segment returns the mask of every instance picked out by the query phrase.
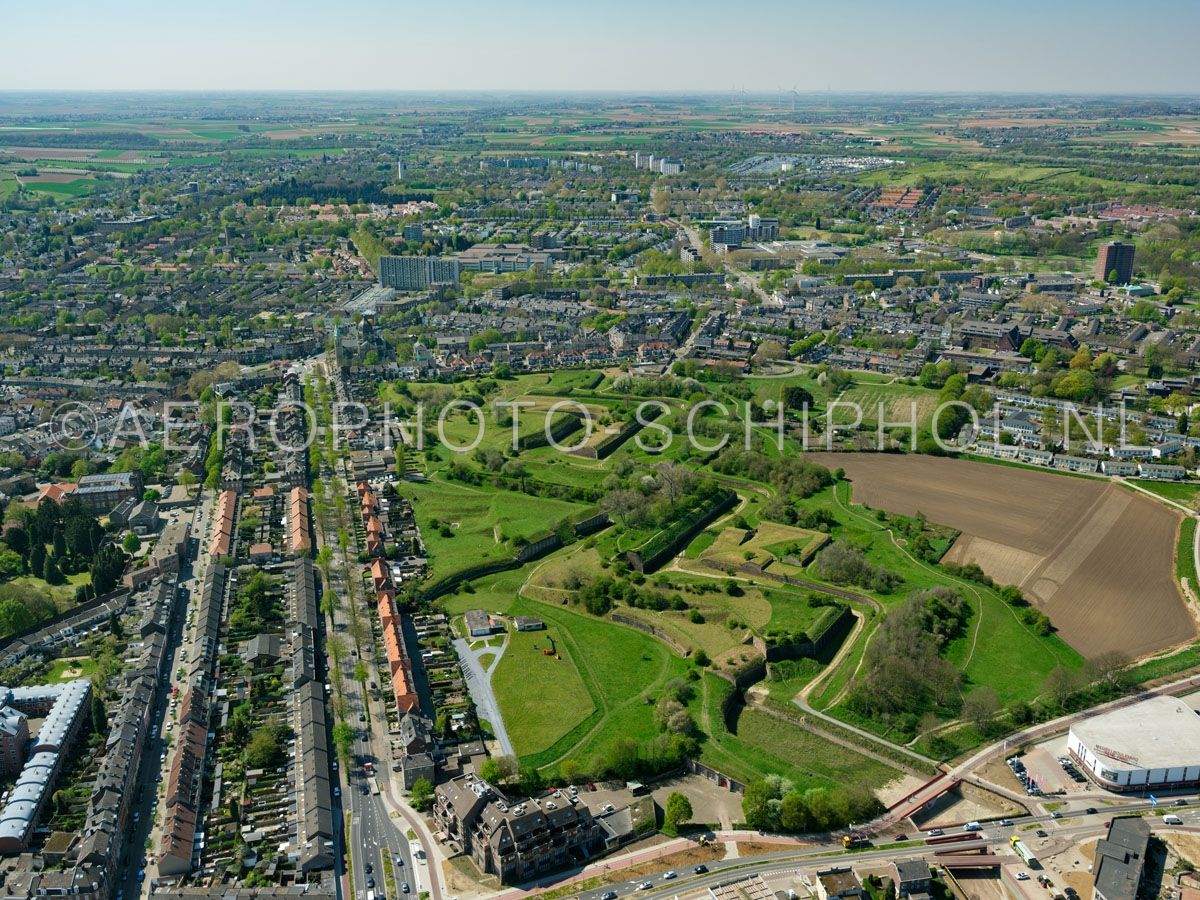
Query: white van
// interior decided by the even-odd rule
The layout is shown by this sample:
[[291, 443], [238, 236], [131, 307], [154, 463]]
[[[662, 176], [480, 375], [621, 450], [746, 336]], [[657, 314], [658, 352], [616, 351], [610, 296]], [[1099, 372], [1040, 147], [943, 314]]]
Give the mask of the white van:
[[1182, 819], [1178, 815], [1172, 814], [1167, 814], [1162, 817], [1165, 825], [1183, 825]]
[[963, 826], [963, 830], [967, 832], [973, 832], [982, 830], [982, 827], [980, 823], [976, 821], [967, 823]]

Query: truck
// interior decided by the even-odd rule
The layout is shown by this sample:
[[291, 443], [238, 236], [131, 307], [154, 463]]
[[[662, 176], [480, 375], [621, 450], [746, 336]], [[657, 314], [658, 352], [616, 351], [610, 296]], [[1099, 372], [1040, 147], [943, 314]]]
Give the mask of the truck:
[[1030, 849], [1018, 838], [1015, 837], [1010, 841], [1014, 851], [1024, 861], [1027, 866], [1034, 868], [1038, 867], [1039, 863], [1036, 857]]
[[843, 836], [842, 841], [844, 849], [857, 849], [871, 846], [871, 842], [868, 836], [862, 833], [856, 832], [852, 832]]

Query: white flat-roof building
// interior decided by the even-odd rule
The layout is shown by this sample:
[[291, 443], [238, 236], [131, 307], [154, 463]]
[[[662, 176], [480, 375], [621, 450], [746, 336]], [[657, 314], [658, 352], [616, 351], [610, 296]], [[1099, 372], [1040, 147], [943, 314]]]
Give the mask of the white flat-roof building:
[[1188, 787], [1200, 784], [1200, 715], [1189, 705], [1174, 697], [1153, 697], [1130, 706], [1086, 719], [1072, 726], [1068, 738], [1068, 750], [1092, 779], [1107, 789], [1122, 792], [1154, 788], [1161, 790]]

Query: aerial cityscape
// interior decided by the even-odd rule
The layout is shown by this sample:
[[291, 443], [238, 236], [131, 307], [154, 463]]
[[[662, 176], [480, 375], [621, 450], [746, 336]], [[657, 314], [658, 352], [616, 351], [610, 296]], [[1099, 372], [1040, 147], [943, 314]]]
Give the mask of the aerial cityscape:
[[0, 897], [90, 900], [523, 900], [1199, 900], [1200, 888], [1200, 193], [1200, 7], [1168, 0], [1133, 7], [1065, 0], [1036, 24], [1032, 5], [862, 4], [542, 4], [410, 10], [371, 0], [334, 5], [215, 2], [205, 10], [65, 1], [52, 43], [42, 9], [12, 8], [0, 73]]

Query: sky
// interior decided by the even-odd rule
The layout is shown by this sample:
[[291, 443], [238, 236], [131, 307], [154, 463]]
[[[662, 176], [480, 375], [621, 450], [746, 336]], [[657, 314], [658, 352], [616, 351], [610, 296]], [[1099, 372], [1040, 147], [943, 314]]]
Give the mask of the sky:
[[1200, 0], [741, 0], [354, 0], [55, 0], [54, 4], [4, 3], [0, 90], [311, 90], [716, 92], [801, 91], [1200, 93]]

